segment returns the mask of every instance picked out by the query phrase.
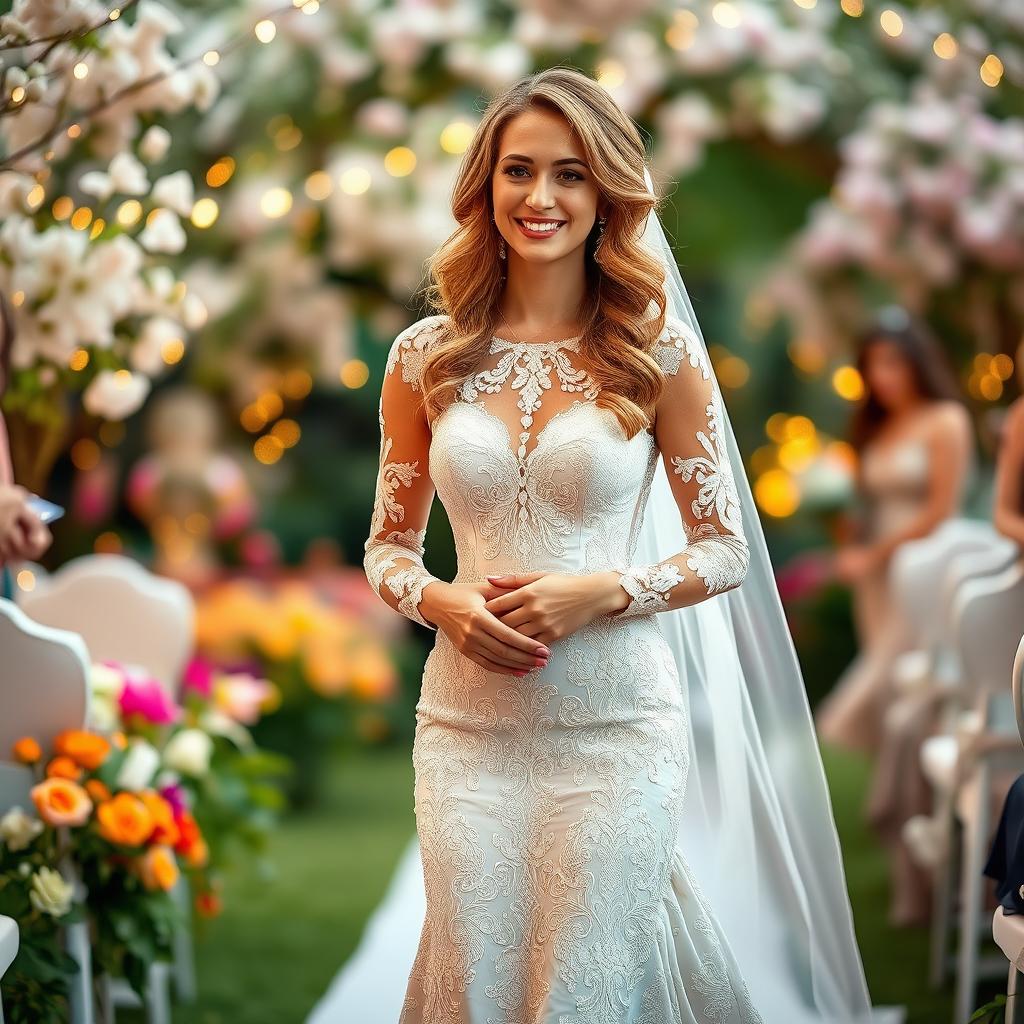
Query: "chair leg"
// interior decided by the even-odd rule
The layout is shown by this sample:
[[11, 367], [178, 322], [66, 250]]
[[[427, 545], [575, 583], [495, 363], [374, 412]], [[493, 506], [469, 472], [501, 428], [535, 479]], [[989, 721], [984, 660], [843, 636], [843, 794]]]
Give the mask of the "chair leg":
[[145, 1004], [147, 1024], [171, 1024], [171, 1015], [168, 988], [169, 974], [168, 965], [163, 962], [151, 964], [147, 975]]
[[69, 985], [70, 1024], [94, 1024], [94, 1005], [92, 989], [91, 946], [86, 922], [78, 922], [66, 927], [64, 936], [66, 952], [78, 963], [78, 971], [71, 977]]
[[1005, 1024], [1024, 1024], [1024, 978], [1015, 964], [1011, 964], [1009, 970]]
[[950, 935], [950, 928], [956, 901], [959, 838], [957, 834], [957, 824], [950, 794], [943, 794], [939, 812], [946, 853], [937, 866], [934, 881], [931, 933], [929, 981], [932, 989], [939, 989], [944, 985], [948, 974]]
[[983, 762], [978, 768], [975, 779], [977, 787], [977, 803], [973, 821], [966, 822], [964, 830], [964, 853], [961, 878], [960, 944], [956, 993], [954, 1003], [954, 1024], [962, 1024], [969, 1019], [975, 1007], [978, 974], [979, 936], [984, 889], [983, 869], [985, 862], [985, 845], [988, 834], [988, 814], [990, 775], [988, 765]]
[[183, 874], [170, 892], [183, 912], [185, 922], [183, 926], [175, 930], [173, 941], [173, 969], [175, 993], [180, 1003], [193, 1004], [197, 998], [197, 988], [195, 968], [195, 956], [192, 938], [191, 913], [191, 889], [186, 878]]

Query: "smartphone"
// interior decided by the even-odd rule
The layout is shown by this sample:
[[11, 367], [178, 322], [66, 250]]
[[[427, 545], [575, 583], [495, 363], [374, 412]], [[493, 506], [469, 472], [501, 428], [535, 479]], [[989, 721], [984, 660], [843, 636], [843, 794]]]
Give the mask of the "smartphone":
[[31, 493], [26, 502], [28, 506], [39, 518], [42, 523], [48, 524], [62, 517], [66, 513], [64, 508], [37, 495]]

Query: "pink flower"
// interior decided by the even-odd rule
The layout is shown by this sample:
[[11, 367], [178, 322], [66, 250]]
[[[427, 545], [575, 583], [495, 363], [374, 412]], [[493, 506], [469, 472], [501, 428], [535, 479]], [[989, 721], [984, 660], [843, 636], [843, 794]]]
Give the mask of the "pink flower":
[[130, 677], [126, 681], [119, 697], [119, 701], [122, 717], [127, 721], [131, 715], [136, 714], [153, 724], [169, 724], [177, 721], [182, 713], [158, 680], [151, 678]]
[[200, 656], [196, 656], [188, 664], [183, 674], [182, 687], [183, 691], [192, 690], [205, 698], [209, 698], [212, 694], [214, 670], [213, 663]]
[[277, 690], [271, 682], [241, 673], [218, 677], [216, 688], [216, 700], [218, 708], [236, 721], [250, 725], [255, 724], [259, 719], [263, 705]]

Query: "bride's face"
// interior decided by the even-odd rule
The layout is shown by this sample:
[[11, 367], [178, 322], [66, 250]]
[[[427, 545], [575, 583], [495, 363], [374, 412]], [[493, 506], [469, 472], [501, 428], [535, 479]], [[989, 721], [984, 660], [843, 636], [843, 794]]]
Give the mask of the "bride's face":
[[[492, 197], [495, 222], [510, 251], [528, 262], [541, 263], [563, 258], [584, 244], [599, 213], [598, 189], [568, 122], [557, 113], [533, 107], [514, 118], [505, 127], [499, 139], [498, 156], [492, 177]], [[558, 221], [559, 227], [539, 233], [526, 227], [522, 221], [544, 222]]]

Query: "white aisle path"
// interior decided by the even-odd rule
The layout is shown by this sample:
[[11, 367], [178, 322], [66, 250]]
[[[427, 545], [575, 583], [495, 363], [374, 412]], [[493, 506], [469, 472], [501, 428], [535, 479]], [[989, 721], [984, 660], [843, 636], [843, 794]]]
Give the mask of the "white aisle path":
[[351, 957], [339, 971], [328, 989], [307, 1017], [306, 1024], [397, 1024], [409, 974], [415, 957], [425, 911], [425, 899], [418, 842], [414, 836], [402, 855], [385, 895], [369, 919], [359, 944]]

